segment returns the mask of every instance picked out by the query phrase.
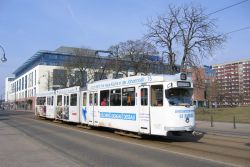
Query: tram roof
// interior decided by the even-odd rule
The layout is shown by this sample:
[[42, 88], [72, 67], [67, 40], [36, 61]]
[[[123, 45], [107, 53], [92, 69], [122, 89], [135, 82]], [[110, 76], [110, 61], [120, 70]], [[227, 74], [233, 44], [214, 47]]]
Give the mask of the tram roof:
[[56, 90], [56, 94], [62, 94], [69, 93], [78, 92], [80, 90], [80, 86], [76, 86], [72, 87], [61, 89]]
[[[162, 74], [160, 75], [153, 75], [139, 76], [135, 76], [123, 78], [117, 79], [109, 79], [97, 81], [92, 83], [93, 84], [88, 84], [88, 90], [105, 89], [106, 89], [114, 87], [118, 87], [134, 85], [147, 83], [156, 82], [178, 81], [182, 79], [181, 78], [182, 73], [177, 73], [179, 74], [171, 75]], [[187, 78], [186, 81], [191, 81], [191, 78]]]
[[49, 90], [51, 91], [48, 91], [36, 93], [36, 96], [39, 97], [43, 96], [54, 95], [55, 93], [55, 91], [53, 90]]

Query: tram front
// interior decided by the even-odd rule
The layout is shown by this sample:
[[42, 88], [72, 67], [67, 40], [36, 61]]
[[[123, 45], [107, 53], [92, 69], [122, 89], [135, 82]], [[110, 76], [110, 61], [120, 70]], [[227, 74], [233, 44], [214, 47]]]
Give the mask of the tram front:
[[167, 120], [165, 125], [164, 130], [168, 132], [172, 132], [174, 134], [178, 134], [182, 132], [193, 132], [195, 125], [195, 106], [192, 105], [193, 88], [193, 84], [191, 80], [186, 77], [186, 74], [181, 74], [178, 76], [180, 76], [178, 80], [167, 83], [164, 92], [165, 90], [165, 96], [166, 106], [168, 109], [167, 116]]

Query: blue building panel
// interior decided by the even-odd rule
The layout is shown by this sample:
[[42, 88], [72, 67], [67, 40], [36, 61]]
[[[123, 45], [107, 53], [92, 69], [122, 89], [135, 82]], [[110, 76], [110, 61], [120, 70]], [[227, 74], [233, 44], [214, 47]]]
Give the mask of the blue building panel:
[[70, 56], [72, 55], [68, 54], [67, 54], [55, 52], [43, 51], [38, 51], [36, 54], [26, 61], [23, 65], [16, 69], [13, 73], [14, 74], [16, 78], [38, 65], [45, 65], [58, 66], [62, 66], [66, 59]]

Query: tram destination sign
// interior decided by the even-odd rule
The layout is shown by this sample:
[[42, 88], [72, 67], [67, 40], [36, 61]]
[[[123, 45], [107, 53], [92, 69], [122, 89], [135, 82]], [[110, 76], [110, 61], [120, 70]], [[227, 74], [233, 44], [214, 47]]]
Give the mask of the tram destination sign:
[[177, 87], [191, 87], [191, 83], [189, 82], [181, 81], [177, 81]]

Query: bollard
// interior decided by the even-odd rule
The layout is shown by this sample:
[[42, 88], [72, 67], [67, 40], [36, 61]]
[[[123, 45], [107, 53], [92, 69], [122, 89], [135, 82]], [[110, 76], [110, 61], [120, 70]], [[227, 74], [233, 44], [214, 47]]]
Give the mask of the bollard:
[[236, 119], [234, 114], [233, 119], [233, 126], [235, 130], [236, 128]]
[[213, 122], [213, 115], [211, 113], [211, 127], [214, 127]]

